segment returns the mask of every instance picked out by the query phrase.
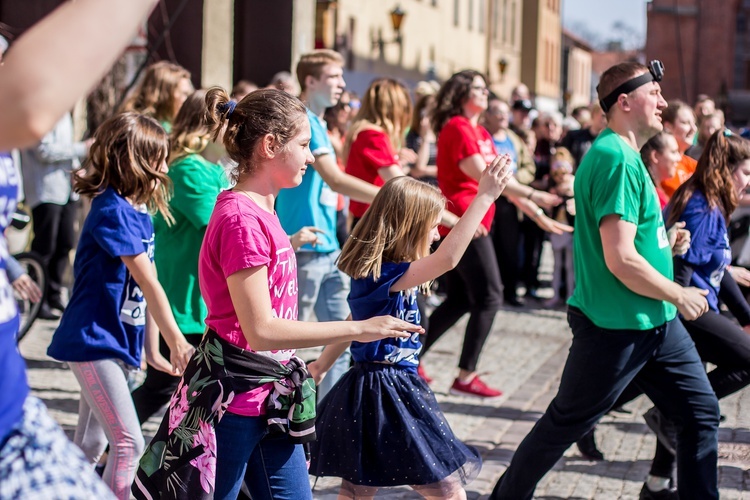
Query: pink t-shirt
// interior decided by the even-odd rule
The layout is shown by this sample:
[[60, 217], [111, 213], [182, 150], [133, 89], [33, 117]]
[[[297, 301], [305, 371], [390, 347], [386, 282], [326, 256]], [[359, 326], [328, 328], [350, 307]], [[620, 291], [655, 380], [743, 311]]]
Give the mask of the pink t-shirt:
[[[275, 214], [267, 213], [245, 194], [226, 191], [219, 195], [205, 234], [199, 258], [199, 280], [201, 292], [208, 309], [206, 325], [232, 344], [272, 358], [286, 364], [295, 350], [254, 351], [247, 341], [243, 333], [229, 293], [227, 277], [244, 269], [262, 266], [268, 267], [269, 292], [274, 317], [296, 320], [298, 312], [297, 292], [298, 288], [296, 258], [289, 239]], [[235, 396], [228, 409], [231, 413], [247, 416], [257, 416], [264, 413], [264, 402], [274, 384], [270, 383], [252, 391]]]

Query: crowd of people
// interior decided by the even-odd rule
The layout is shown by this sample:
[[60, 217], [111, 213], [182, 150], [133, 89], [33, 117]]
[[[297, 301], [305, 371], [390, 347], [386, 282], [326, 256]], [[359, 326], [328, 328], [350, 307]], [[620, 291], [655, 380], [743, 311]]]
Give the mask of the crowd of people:
[[[319, 49], [300, 56], [295, 74], [278, 73], [265, 89], [243, 80], [232, 89], [194, 89], [188, 71], [168, 61], [151, 64], [131, 96], [83, 142], [74, 141], [69, 108], [107, 69], [156, 0], [80, 1], [64, 5], [11, 46], [0, 76], [4, 113], [0, 118], [0, 150], [20, 149], [26, 201], [34, 215], [35, 249], [51, 275], [41, 315], [60, 320], [47, 354], [67, 364], [81, 386], [78, 422], [72, 444], [29, 391], [24, 364], [14, 342], [19, 318], [5, 272], [1, 308], [0, 498], [238, 498], [312, 498], [308, 475], [341, 477], [340, 498], [372, 498], [381, 487], [408, 485], [426, 498], [467, 498], [464, 488], [481, 470], [481, 454], [452, 434], [419, 360], [462, 316], [469, 314], [451, 393], [487, 399], [503, 394], [480, 378], [476, 368], [499, 308], [540, 301], [539, 261], [546, 240], [554, 254], [553, 295], [538, 306], [567, 308], [573, 341], [556, 397], [518, 449], [491, 498], [530, 499], [539, 480], [574, 442], [589, 458], [604, 459], [595, 442], [595, 425], [604, 414], [645, 393], [655, 405], [644, 417], [659, 438], [653, 464], [641, 492], [641, 499], [717, 498], [718, 401], [750, 384], [750, 307], [741, 287], [750, 285], [750, 272], [733, 265], [727, 223], [750, 185], [750, 142], [725, 127], [723, 115], [705, 95], [693, 106], [661, 97], [661, 64], [620, 63], [602, 74], [596, 103], [573, 110], [570, 117], [534, 110], [527, 87], [519, 85], [507, 101], [491, 92], [482, 73], [464, 69], [440, 84], [422, 81], [414, 90], [393, 78], [376, 78], [360, 96], [346, 90], [343, 58], [333, 50]], [[3, 228], [16, 208], [20, 175], [9, 152], [2, 159]], [[152, 442], [145, 443], [141, 423], [166, 410]], [[69, 251], [75, 247], [73, 288], [63, 294]], [[91, 202], [79, 235], [74, 230], [81, 195]], [[325, 345], [318, 359], [305, 363], [294, 350]], [[7, 246], [1, 238], [0, 263], [12, 275]], [[146, 365], [145, 381], [132, 392], [133, 374]], [[115, 25], [94, 22], [117, 11]], [[71, 40], [63, 53], [48, 42]]]

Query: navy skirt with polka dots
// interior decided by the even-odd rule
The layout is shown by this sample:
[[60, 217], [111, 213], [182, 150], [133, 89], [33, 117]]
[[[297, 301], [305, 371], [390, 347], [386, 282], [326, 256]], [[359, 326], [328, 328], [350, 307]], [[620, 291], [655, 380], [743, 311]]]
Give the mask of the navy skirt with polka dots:
[[455, 480], [465, 484], [475, 478], [481, 467], [481, 459], [476, 449], [466, 445], [455, 436], [440, 409], [433, 392], [415, 372], [388, 364], [370, 363], [357, 363], [344, 375], [319, 404], [316, 426], [317, 441], [312, 443], [310, 473], [314, 475], [340, 477], [355, 485], [372, 486], [426, 485], [448, 480]]

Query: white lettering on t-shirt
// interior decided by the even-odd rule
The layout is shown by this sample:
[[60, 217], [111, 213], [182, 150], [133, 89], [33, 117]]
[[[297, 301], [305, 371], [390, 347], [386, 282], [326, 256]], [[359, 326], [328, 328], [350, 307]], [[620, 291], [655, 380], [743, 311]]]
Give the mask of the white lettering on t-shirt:
[[0, 270], [0, 323], [5, 323], [14, 318], [17, 312], [17, 304], [14, 298], [12, 289], [5, 270]]
[[146, 322], [146, 303], [143, 297], [143, 292], [128, 272], [126, 284], [126, 292], [125, 299], [121, 308], [120, 319], [123, 324], [127, 324], [135, 326], [144, 326]]

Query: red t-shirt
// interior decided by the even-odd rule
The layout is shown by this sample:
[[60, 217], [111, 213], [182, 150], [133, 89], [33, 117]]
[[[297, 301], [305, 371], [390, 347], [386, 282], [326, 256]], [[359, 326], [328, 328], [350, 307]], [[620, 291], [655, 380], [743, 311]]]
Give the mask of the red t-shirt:
[[[459, 167], [459, 161], [478, 153], [486, 163], [490, 163], [497, 155], [491, 135], [480, 125], [473, 126], [468, 118], [461, 116], [452, 117], [441, 131], [437, 140], [437, 178], [439, 187], [449, 202], [445, 208], [454, 214], [462, 216], [477, 194], [478, 188], [478, 182], [464, 173]], [[487, 230], [491, 228], [495, 207], [493, 203], [481, 223]], [[449, 232], [449, 228], [440, 226], [440, 233], [443, 237]]]
[[[377, 170], [399, 164], [398, 156], [390, 142], [388, 135], [383, 131], [371, 129], [367, 129], [359, 132], [350, 147], [346, 168], [346, 172], [351, 175], [376, 186], [382, 186], [384, 182]], [[363, 216], [369, 205], [351, 199], [349, 209], [354, 217], [359, 218]]]

